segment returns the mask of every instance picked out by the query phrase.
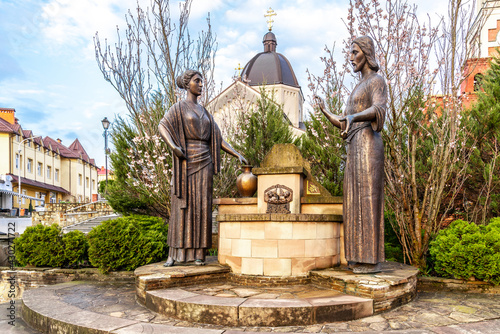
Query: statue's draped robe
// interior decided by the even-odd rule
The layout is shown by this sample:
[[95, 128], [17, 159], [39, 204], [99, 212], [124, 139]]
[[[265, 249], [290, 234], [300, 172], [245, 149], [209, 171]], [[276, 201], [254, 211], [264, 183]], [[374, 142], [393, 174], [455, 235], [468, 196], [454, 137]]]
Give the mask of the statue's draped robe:
[[171, 185], [171, 209], [168, 232], [169, 256], [177, 262], [184, 262], [196, 260], [205, 260], [205, 250], [212, 247], [212, 213], [213, 175], [218, 173], [220, 169], [220, 152], [222, 140], [221, 133], [214, 119], [204, 108], [201, 116], [184, 101], [182, 101], [172, 106], [160, 122], [160, 127], [164, 127], [171, 137], [175, 145], [181, 147], [186, 154], [187, 160], [180, 159], [173, 153], [173, 173]]
[[384, 150], [382, 138], [380, 132], [384, 125], [387, 97], [387, 87], [383, 79], [375, 73], [369, 76], [355, 87], [347, 103], [345, 115], [352, 115], [368, 109], [375, 111], [376, 119], [371, 122], [353, 122], [346, 139], [347, 157], [344, 178], [344, 209], [343, 214], [344, 226], [346, 261], [373, 264], [384, 261], [385, 257], [384, 252]]

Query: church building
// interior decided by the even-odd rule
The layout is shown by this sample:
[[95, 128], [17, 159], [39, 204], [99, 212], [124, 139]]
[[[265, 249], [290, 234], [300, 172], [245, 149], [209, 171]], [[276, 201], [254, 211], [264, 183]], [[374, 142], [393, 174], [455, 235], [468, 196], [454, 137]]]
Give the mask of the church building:
[[[272, 30], [272, 20], [268, 19], [268, 31], [263, 38], [263, 51], [255, 55], [244, 67], [239, 77], [220, 94], [207, 104], [207, 108], [213, 115], [222, 130], [235, 122], [235, 116], [238, 111], [244, 112], [256, 107], [256, 102], [261, 96], [261, 89], [264, 89], [268, 96], [278, 105], [282, 108], [284, 117], [288, 122], [296, 136], [303, 135], [305, 128], [303, 122], [303, 109], [304, 97], [290, 62], [283, 54], [277, 52], [277, 39]], [[270, 17], [277, 15], [270, 8], [265, 16]]]

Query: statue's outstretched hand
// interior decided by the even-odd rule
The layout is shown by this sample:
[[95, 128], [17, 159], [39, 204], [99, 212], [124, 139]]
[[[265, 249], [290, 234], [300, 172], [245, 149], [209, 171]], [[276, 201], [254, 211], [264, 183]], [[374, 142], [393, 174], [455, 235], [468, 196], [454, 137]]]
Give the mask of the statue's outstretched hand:
[[248, 161], [240, 154], [239, 154], [238, 158], [241, 165], [248, 165]]
[[320, 97], [318, 95], [314, 95], [313, 99], [317, 107], [324, 113], [326, 109], [324, 100]]
[[345, 116], [340, 118], [339, 121], [341, 122], [345, 122], [345, 128], [341, 133], [342, 138], [347, 138], [347, 136], [353, 121], [353, 116], [351, 115], [347, 115]]

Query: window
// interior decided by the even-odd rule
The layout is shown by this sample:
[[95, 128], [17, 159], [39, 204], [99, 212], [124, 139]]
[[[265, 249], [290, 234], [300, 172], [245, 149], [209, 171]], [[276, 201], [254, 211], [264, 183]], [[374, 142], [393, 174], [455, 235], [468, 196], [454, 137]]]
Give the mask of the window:
[[37, 149], [38, 147], [38, 151], [41, 151], [41, 145], [38, 145]]
[[31, 140], [28, 140], [27, 142], [27, 146], [30, 147], [31, 147]]
[[16, 153], [15, 160], [15, 168], [18, 169], [19, 169], [19, 161], [20, 163], [19, 159], [20, 157], [18, 153]]
[[[39, 192], [35, 192], [35, 198], [40, 198], [40, 196]], [[35, 201], [35, 206], [38, 206], [39, 204], [39, 202], [37, 201]]]
[[27, 168], [28, 172], [32, 173], [33, 164], [33, 160], [29, 158], [28, 157]]
[[89, 186], [89, 179], [90, 178], [86, 177], [86, 188], [90, 187]]
[[55, 169], [55, 176], [54, 176], [56, 181], [59, 181], [59, 169]]
[[47, 166], [47, 176], [46, 176], [49, 180], [51, 177], [51, 166]]
[[40, 162], [38, 162], [37, 171], [39, 176], [42, 176], [43, 164]]
[[16, 139], [18, 143], [20, 141], [20, 137], [19, 134], [16, 134]]
[[[80, 185], [81, 187], [82, 183], [82, 174], [79, 174], [78, 177], [78, 185]], [[81, 203], [81, 198], [80, 201]]]
[[[25, 204], [26, 202], [26, 198], [24, 197], [22, 197], [22, 204]], [[22, 190], [22, 194], [25, 195], [27, 195], [27, 191], [26, 190]]]
[[92, 179], [92, 190], [96, 189], [95, 186], [95, 179]]

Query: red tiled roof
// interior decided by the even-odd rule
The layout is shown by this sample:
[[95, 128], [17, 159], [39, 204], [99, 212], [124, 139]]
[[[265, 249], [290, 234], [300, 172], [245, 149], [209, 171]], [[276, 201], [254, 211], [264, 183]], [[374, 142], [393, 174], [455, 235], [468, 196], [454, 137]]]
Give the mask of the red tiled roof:
[[[45, 183], [21, 177], [21, 184], [24, 185], [28, 185], [48, 190], [62, 193], [69, 194], [70, 192], [63, 188]], [[12, 174], [8, 174], [13, 177], [13, 181], [12, 182], [18, 183], [18, 176]]]
[[78, 154], [84, 161], [89, 162], [90, 162], [90, 159], [88, 155], [83, 147], [77, 138], [69, 147], [69, 149]]
[[33, 136], [33, 134], [31, 130], [22, 130], [23, 134], [24, 139], [25, 138], [29, 138]]
[[44, 139], [44, 143], [52, 145], [52, 149], [54, 150], [58, 149], [61, 156], [69, 158], [79, 158], [79, 154], [76, 154], [61, 143], [47, 136]]
[[11, 124], [7, 121], [2, 118], [0, 118], [0, 132], [5, 133], [16, 133], [15, 129], [13, 124]]

